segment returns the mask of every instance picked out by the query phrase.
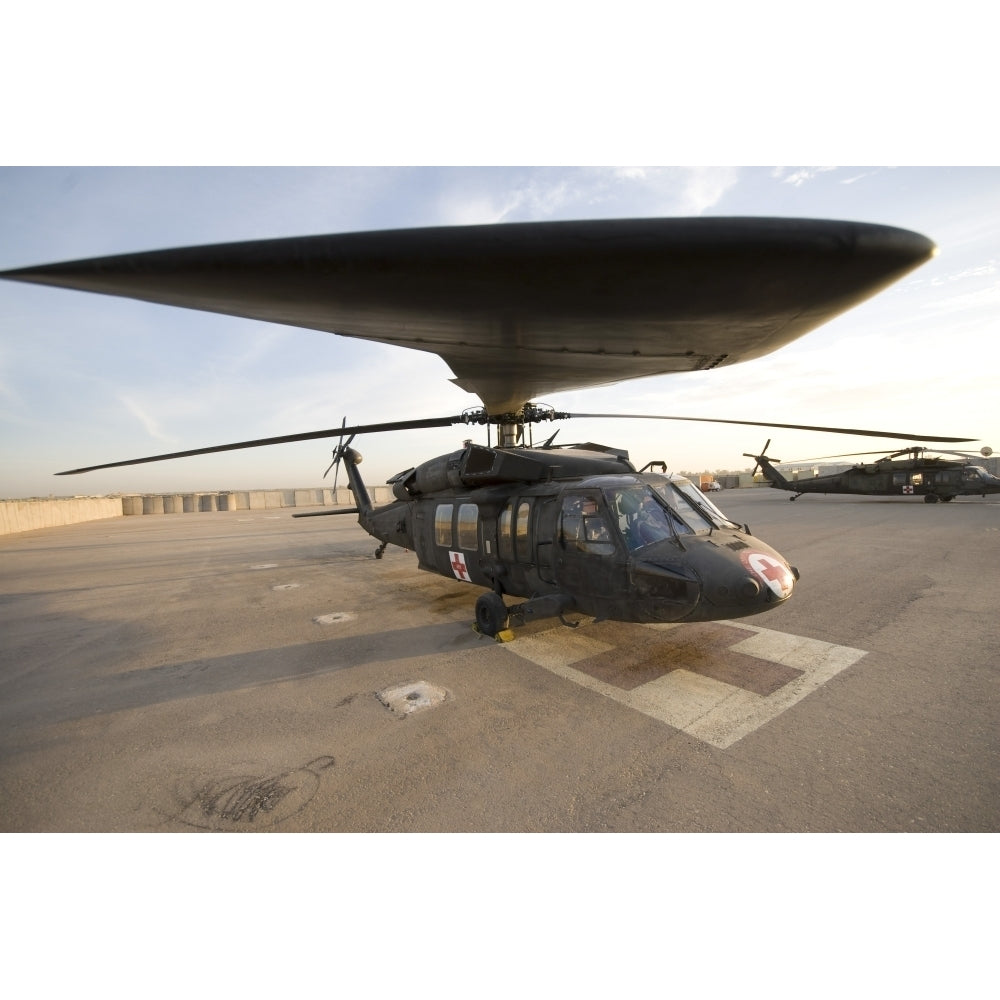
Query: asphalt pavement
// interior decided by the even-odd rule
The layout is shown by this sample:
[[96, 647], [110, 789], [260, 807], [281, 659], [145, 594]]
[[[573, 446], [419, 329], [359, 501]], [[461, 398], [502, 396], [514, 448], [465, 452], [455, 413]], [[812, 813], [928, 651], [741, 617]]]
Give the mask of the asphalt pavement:
[[779, 550], [802, 574], [792, 598], [768, 614], [734, 622], [658, 627], [584, 621], [575, 630], [550, 620], [519, 630], [510, 644], [482, 638], [472, 628], [477, 587], [420, 572], [414, 555], [392, 547], [377, 561], [374, 542], [348, 517], [294, 519], [281, 511], [137, 516], [23, 533], [0, 539], [0, 825], [4, 831], [711, 832], [995, 832], [1000, 824], [997, 706], [1000, 702], [1000, 501], [975, 498], [931, 506], [910, 498], [802, 497], [760, 489], [726, 491], [713, 497], [726, 513]]

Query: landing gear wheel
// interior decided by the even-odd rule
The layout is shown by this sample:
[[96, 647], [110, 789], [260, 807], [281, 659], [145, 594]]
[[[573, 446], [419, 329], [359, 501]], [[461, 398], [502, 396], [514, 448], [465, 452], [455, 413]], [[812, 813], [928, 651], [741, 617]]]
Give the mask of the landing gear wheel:
[[493, 592], [483, 594], [477, 599], [475, 609], [477, 626], [481, 633], [493, 637], [507, 628], [509, 617], [508, 610], [501, 596]]
[[933, 494], [926, 494], [924, 497], [924, 503], [937, 503], [939, 499], [937, 495]]
[[949, 502], [953, 500], [955, 496], [943, 496], [940, 498], [942, 502]]

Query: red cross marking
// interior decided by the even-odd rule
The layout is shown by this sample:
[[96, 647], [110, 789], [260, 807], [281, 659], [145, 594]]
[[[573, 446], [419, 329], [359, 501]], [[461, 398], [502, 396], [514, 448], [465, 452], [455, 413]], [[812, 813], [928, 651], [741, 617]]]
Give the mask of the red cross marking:
[[471, 578], [468, 571], [464, 555], [457, 552], [449, 552], [451, 560], [451, 567], [456, 578], [465, 582], [471, 582]]
[[764, 579], [770, 589], [779, 597], [787, 597], [791, 592], [793, 585], [793, 578], [791, 573], [782, 563], [770, 556], [760, 553], [753, 553], [748, 556], [748, 562], [752, 570]]
[[784, 568], [774, 563], [765, 563], [761, 560], [760, 572], [769, 580], [775, 580], [782, 579], [785, 574]]

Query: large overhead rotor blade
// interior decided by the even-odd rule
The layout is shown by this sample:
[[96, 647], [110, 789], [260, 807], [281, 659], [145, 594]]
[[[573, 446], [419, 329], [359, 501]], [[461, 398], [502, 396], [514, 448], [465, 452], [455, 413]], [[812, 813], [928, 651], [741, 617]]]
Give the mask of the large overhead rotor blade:
[[794, 424], [765, 421], [753, 421], [711, 418], [643, 414], [585, 413], [570, 413], [564, 415], [573, 418], [604, 419], [629, 419], [662, 420], [715, 423], [810, 431], [874, 437], [881, 437], [924, 442], [929, 441], [956, 443], [970, 442], [976, 439], [916, 434], [905, 432]]
[[929, 259], [936, 250], [931, 240], [914, 232], [870, 223], [792, 218], [700, 217], [585, 220], [444, 227], [309, 236], [158, 250], [0, 271], [0, 278], [79, 290], [299, 327], [433, 353], [444, 359], [459, 386], [476, 395], [491, 413], [514, 412], [538, 396], [656, 375], [707, 370], [764, 357], [871, 297]]
[[467, 422], [462, 415], [448, 417], [430, 418], [348, 427], [344, 426], [323, 430], [265, 438], [188, 450], [79, 468], [56, 473], [58, 475], [73, 475], [107, 469], [238, 450], [348, 435], [365, 434], [413, 429], [425, 429], [451, 426], [455, 424]]

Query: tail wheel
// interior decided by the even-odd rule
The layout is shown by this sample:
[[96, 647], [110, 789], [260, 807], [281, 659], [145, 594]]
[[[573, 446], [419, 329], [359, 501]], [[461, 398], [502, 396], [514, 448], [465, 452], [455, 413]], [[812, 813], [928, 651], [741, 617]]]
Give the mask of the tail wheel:
[[509, 616], [508, 610], [501, 596], [493, 592], [489, 592], [481, 595], [477, 600], [475, 608], [477, 626], [482, 633], [493, 638], [508, 627]]

